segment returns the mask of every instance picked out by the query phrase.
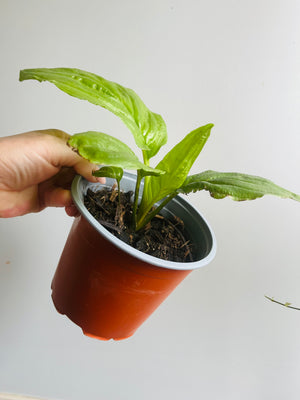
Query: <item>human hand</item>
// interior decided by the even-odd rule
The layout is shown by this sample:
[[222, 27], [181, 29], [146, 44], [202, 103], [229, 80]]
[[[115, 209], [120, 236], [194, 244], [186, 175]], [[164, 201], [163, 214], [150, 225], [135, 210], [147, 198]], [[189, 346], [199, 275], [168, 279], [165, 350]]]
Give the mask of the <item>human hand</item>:
[[83, 159], [66, 145], [69, 135], [62, 131], [54, 129], [35, 131], [7, 137], [0, 138], [0, 217], [5, 218], [19, 216], [33, 212], [38, 212], [47, 207], [64, 207], [68, 215], [75, 216], [78, 212], [72, 201], [70, 190], [71, 183], [76, 173], [80, 174], [90, 181], [94, 182], [101, 181], [102, 178], [96, 178], [92, 176], [92, 171], [96, 166]]

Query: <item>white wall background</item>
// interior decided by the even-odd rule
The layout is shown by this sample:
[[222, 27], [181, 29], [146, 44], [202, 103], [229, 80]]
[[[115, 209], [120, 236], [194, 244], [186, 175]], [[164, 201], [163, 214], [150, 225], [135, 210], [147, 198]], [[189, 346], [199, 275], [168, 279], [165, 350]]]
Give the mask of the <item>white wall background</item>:
[[[235, 203], [230, 200], [213, 200], [205, 192], [190, 196], [191, 202], [198, 207], [212, 225], [218, 240], [217, 257], [211, 265], [191, 274], [131, 339], [120, 342], [100, 342], [83, 336], [80, 329], [56, 312], [50, 298], [50, 284], [72, 220], [60, 209], [49, 209], [43, 212], [0, 222], [0, 391], [29, 394], [52, 399], [80, 400], [91, 398], [110, 400], [194, 399], [221, 400], [297, 400], [300, 395], [300, 313], [272, 303], [264, 298], [266, 294], [300, 307], [300, 256], [299, 249], [300, 227], [300, 205], [295, 202], [268, 197], [248, 203]], [[168, 124], [169, 142], [163, 153], [195, 127], [210, 122], [216, 123], [212, 135], [194, 170], [210, 169], [245, 172], [264, 176], [300, 194], [300, 115], [300, 5], [298, 0], [183, 0], [110, 0], [50, 0], [0, 0], [0, 79], [1, 135], [5, 136], [36, 129], [56, 127], [72, 133], [90, 129], [101, 130], [133, 143], [128, 131], [116, 117], [101, 109], [67, 96], [51, 85], [32, 81], [18, 83], [19, 69], [35, 67], [78, 67], [101, 75], [136, 90], [151, 109], [162, 114]]]

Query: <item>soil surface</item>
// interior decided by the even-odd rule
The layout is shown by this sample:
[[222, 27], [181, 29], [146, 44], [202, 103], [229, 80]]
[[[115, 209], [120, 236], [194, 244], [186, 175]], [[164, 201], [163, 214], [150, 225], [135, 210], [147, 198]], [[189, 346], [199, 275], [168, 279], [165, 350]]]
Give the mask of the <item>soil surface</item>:
[[155, 217], [143, 228], [137, 232], [132, 231], [130, 224], [132, 213], [132, 192], [123, 193], [122, 191], [119, 199], [118, 192], [115, 188], [109, 189], [105, 188], [95, 192], [89, 189], [84, 199], [84, 203], [89, 212], [94, 216], [96, 220], [104, 226], [109, 231], [121, 240], [135, 248], [145, 253], [168, 261], [185, 262], [189, 262], [193, 261], [191, 245], [190, 245], [185, 231], [183, 222], [179, 219], [169, 220], [160, 215]]

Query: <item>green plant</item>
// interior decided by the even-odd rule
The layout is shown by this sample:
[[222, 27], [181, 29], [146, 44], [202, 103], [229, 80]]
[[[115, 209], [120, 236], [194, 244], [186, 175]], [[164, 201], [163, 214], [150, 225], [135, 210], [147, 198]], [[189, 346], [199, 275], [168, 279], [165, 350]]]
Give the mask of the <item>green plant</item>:
[[[141, 149], [143, 162], [139, 160], [133, 151], [125, 144], [112, 136], [99, 132], [92, 131], [75, 134], [69, 139], [68, 144], [83, 157], [93, 163], [105, 166], [92, 173], [96, 176], [114, 177], [119, 184], [123, 174], [123, 169], [136, 170], [137, 174], [136, 188], [133, 206], [133, 217], [132, 226], [134, 230], [139, 230], [144, 226], [173, 198], [179, 193], [187, 194], [201, 190], [208, 190], [213, 197], [219, 199], [229, 196], [235, 200], [252, 200], [268, 194], [300, 201], [300, 196], [278, 186], [266, 179], [260, 177], [244, 174], [207, 171], [194, 175], [188, 176], [189, 171], [200, 153], [210, 134], [213, 124], [208, 124], [198, 128], [189, 133], [172, 149], [165, 156], [154, 169], [150, 164], [150, 159], [157, 154], [160, 149], [167, 141], [167, 132], [165, 122], [161, 116], [150, 111], [136, 93], [132, 90], [93, 74], [78, 69], [62, 68], [49, 69], [45, 68], [38, 69], [28, 69], [20, 71], [20, 81], [32, 79], [51, 82], [67, 94], [100, 106], [110, 111], [120, 118], [130, 130], [134, 137], [136, 145]], [[142, 178], [144, 181], [142, 196], [139, 206], [138, 197]]]

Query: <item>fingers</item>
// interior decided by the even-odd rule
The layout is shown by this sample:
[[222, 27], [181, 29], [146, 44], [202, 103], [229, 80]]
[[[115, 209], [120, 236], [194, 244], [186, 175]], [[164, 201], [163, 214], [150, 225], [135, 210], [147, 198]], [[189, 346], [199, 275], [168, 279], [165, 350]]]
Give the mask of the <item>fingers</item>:
[[72, 205], [73, 203], [71, 195], [70, 190], [67, 190], [60, 187], [52, 187], [54, 188], [49, 188], [48, 190], [41, 193], [40, 194], [40, 210], [41, 210], [47, 207], [68, 207]]
[[91, 182], [96, 182], [105, 183], [105, 178], [95, 177], [92, 174], [93, 171], [99, 169], [97, 165], [90, 163], [86, 160], [82, 159], [80, 159], [78, 163], [77, 163], [73, 166], [75, 170], [78, 174], [82, 176], [86, 179]]
[[70, 190], [65, 189], [56, 187], [49, 189], [43, 193], [40, 197], [40, 209], [43, 209], [47, 207], [64, 207], [66, 212], [68, 216], [72, 217], [76, 217], [80, 215], [80, 214], [72, 199]]
[[73, 203], [72, 205], [68, 206], [65, 207], [65, 210], [68, 216], [72, 217], [76, 217], [80, 215], [80, 214], [77, 208]]
[[39, 131], [33, 131], [1, 139], [1, 163], [2, 168], [0, 172], [0, 218], [17, 216], [40, 211], [46, 207], [65, 207], [68, 215], [78, 215], [74, 207], [69, 188], [76, 172], [92, 182], [106, 182], [103, 178], [93, 177], [92, 172], [99, 167], [85, 160], [73, 151], [67, 144], [70, 135], [62, 131], [54, 129]]

